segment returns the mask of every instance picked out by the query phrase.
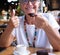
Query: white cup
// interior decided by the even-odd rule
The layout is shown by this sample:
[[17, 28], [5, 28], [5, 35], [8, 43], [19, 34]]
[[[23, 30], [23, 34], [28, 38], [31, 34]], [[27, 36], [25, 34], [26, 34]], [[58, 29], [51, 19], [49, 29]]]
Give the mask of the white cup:
[[27, 49], [27, 47], [23, 45], [17, 45], [16, 47], [16, 51], [23, 52], [25, 52]]
[[17, 45], [15, 50], [13, 54], [16, 55], [29, 55], [31, 53], [26, 49], [28, 48], [24, 45]]

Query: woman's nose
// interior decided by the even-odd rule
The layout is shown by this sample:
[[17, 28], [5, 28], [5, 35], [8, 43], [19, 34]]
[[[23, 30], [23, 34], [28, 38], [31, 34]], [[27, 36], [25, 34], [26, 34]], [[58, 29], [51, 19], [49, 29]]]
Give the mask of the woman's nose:
[[32, 2], [30, 1], [27, 2], [29, 3], [27, 4], [32, 5]]
[[27, 5], [28, 7], [32, 7], [33, 9], [33, 3], [30, 1], [28, 1]]

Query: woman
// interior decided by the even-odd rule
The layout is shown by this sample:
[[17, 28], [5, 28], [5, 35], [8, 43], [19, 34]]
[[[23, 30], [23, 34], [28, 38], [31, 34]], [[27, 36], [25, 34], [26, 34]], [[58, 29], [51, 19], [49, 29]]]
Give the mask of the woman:
[[[10, 14], [13, 14], [10, 16], [12, 16], [5, 31], [4, 32], [1, 36], [0, 39], [0, 47], [6, 47], [10, 46], [13, 41], [14, 37], [18, 38], [17, 39], [17, 43], [19, 44], [23, 44], [27, 46], [29, 46], [29, 44], [32, 46], [46, 48], [50, 48], [51, 45], [53, 48], [53, 49], [58, 50], [60, 50], [60, 35], [58, 31], [59, 26], [56, 21], [55, 21], [53, 16], [51, 14], [43, 13], [45, 14], [41, 13], [40, 14], [37, 12], [39, 7], [40, 1], [41, 0], [19, 0], [20, 2], [21, 9], [22, 9], [25, 14], [25, 16], [23, 16], [19, 17], [19, 20], [17, 16], [15, 16], [15, 12], [14, 11]], [[24, 25], [24, 21], [26, 20], [26, 25]], [[30, 16], [32, 12], [33, 16]], [[26, 30], [23, 28], [26, 27]], [[27, 32], [27, 36], [26, 34]]]

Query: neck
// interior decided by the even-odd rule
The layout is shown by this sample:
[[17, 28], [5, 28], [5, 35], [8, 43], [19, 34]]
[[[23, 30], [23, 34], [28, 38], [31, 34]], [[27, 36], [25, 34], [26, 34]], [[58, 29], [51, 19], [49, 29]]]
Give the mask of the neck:
[[30, 23], [28, 19], [29, 17], [25, 15], [25, 23], [30, 24]]
[[30, 24], [34, 24], [32, 22], [32, 18], [34, 17], [25, 16], [25, 23]]

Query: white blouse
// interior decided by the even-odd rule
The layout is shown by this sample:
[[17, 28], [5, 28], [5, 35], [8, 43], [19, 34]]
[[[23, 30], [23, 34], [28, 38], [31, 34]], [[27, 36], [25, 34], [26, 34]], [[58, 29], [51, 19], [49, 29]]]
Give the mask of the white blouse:
[[[32, 46], [34, 37], [35, 33], [36, 30], [36, 36], [35, 47], [49, 48], [51, 48], [51, 44], [50, 44], [47, 36], [44, 30], [42, 29], [36, 29], [35, 31], [35, 25], [30, 25], [26, 24], [27, 37], [28, 36], [29, 37], [29, 41], [31, 44]], [[21, 16], [22, 17], [19, 17], [20, 24], [17, 28], [13, 28], [15, 29], [12, 31], [12, 33], [15, 37], [16, 35], [17, 41], [18, 44], [22, 44], [28, 46], [29, 46], [28, 43], [26, 36], [26, 34], [24, 28], [24, 17], [26, 16]], [[56, 21], [53, 15], [52, 15], [48, 13], [41, 13], [49, 22], [53, 28], [59, 28], [59, 26]]]

